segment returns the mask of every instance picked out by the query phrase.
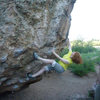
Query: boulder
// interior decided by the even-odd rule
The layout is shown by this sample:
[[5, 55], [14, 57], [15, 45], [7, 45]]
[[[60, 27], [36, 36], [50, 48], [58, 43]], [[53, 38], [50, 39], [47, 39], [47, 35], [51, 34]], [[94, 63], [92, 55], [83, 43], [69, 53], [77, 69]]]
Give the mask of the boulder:
[[6, 92], [9, 91], [16, 91], [26, 87], [30, 84], [34, 83], [41, 80], [42, 76], [38, 77], [34, 80], [27, 78], [26, 74], [29, 73], [33, 73], [33, 74], [40, 70], [43, 66], [44, 65], [42, 62], [34, 60], [33, 57], [33, 52], [37, 52], [40, 56], [47, 58], [51, 58], [54, 57], [48, 54], [50, 53], [48, 53], [52, 47], [57, 47], [56, 52], [58, 52], [63, 49], [65, 45], [65, 41], [68, 36], [71, 20], [71, 16], [70, 14], [73, 8], [75, 1], [76, 0], [0, 0], [0, 93]]

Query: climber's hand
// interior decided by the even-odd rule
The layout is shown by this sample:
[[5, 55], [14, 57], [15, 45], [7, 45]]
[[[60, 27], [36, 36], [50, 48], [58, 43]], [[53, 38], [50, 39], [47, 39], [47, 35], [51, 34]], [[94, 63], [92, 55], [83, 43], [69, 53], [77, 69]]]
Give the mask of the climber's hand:
[[55, 48], [51, 48], [53, 49], [49, 49], [48, 54], [51, 55], [53, 54], [51, 53], [55, 53]]
[[69, 43], [69, 38], [65, 41], [68, 46]]

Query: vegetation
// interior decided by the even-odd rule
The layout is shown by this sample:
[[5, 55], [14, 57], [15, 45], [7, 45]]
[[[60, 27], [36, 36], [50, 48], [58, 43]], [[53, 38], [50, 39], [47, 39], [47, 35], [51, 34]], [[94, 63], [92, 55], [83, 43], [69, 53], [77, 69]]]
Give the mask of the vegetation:
[[78, 64], [74, 64], [73, 62], [73, 64], [69, 66], [69, 69], [75, 74], [79, 76], [83, 76], [88, 74], [90, 72], [94, 72], [95, 70], [94, 64], [95, 65], [93, 61], [90, 60], [92, 59], [86, 59], [86, 57], [84, 57], [84, 59], [82, 55], [83, 62], [83, 64], [79, 64], [78, 66]]
[[96, 48], [94, 48], [91, 41], [87, 42], [85, 42], [81, 40], [77, 40], [71, 43], [73, 44], [72, 49], [73, 51], [77, 51], [81, 53], [86, 53], [96, 51]]
[[88, 44], [88, 43], [93, 45], [91, 46], [100, 46], [100, 40], [98, 40], [92, 39], [92, 40], [85, 42], [82, 40], [78, 40], [72, 41], [72, 43], [77, 42], [81, 43], [80, 42], [80, 41], [84, 44]]
[[[85, 42], [81, 40], [76, 40], [78, 41], [73, 41], [72, 44], [72, 49], [73, 51], [77, 51], [80, 52], [83, 60], [83, 64], [79, 64], [78, 66], [78, 64], [74, 64], [74, 63], [69, 66], [69, 70], [71, 70], [74, 74], [82, 77], [82, 76], [86, 75], [90, 72], [94, 72], [95, 70], [95, 66], [96, 64], [100, 64], [100, 53], [99, 55], [100, 51], [93, 47], [93, 45], [91, 41]], [[65, 48], [61, 53], [60, 55], [61, 57], [68, 52], [68, 49]]]
[[100, 46], [100, 40], [91, 40], [93, 46]]

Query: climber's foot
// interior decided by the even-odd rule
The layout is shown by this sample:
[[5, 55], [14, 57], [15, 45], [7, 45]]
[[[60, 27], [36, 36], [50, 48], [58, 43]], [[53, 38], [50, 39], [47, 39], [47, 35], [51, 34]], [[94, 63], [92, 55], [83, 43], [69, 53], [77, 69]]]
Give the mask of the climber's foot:
[[37, 53], [33, 52], [33, 56], [35, 60], [38, 60], [39, 57]]
[[28, 73], [27, 74], [27, 78], [34, 80], [37, 78], [35, 77], [33, 77], [32, 74]]

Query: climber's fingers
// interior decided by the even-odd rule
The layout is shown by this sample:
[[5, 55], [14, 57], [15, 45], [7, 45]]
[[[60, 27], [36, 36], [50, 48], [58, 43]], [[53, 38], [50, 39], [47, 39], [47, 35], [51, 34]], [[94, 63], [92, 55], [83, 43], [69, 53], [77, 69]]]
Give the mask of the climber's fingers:
[[54, 47], [51, 49], [49, 49], [48, 54], [51, 55], [54, 51], [55, 53], [56, 48]]
[[65, 41], [68, 46], [69, 43], [69, 38], [67, 38], [66, 41]]

